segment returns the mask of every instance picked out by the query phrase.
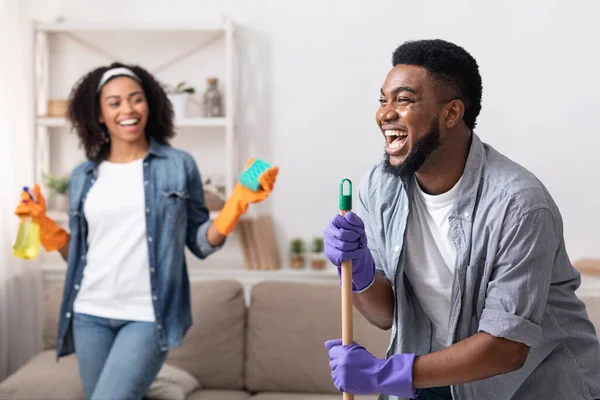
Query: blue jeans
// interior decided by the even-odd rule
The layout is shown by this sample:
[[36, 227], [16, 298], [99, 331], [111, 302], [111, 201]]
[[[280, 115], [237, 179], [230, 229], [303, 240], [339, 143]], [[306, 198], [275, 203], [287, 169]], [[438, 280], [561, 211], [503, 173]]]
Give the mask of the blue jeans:
[[443, 387], [439, 387], [423, 389], [419, 391], [418, 400], [452, 400], [453, 398], [451, 394], [450, 388], [448, 385]]
[[79, 371], [86, 400], [110, 400], [115, 399], [130, 400], [141, 400], [161, 368], [167, 356], [167, 352], [160, 349], [156, 325], [152, 322], [126, 321], [102, 318], [84, 314], [74, 313], [73, 328], [75, 351], [79, 366]]

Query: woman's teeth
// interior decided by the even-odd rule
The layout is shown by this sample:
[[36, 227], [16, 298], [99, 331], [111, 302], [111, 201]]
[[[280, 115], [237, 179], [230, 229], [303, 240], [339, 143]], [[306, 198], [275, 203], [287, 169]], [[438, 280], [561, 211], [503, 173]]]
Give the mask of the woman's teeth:
[[124, 120], [120, 122], [121, 127], [122, 126], [125, 126], [134, 125], [138, 123], [140, 121], [137, 119], [127, 119], [129, 120]]

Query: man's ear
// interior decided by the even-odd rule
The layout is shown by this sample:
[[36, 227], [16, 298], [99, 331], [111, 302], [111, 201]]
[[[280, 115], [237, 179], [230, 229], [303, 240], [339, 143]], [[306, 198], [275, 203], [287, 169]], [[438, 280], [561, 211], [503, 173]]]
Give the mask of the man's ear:
[[446, 128], [449, 129], [455, 127], [463, 119], [465, 108], [464, 103], [460, 100], [456, 99], [451, 101], [445, 105], [445, 109], [443, 121]]

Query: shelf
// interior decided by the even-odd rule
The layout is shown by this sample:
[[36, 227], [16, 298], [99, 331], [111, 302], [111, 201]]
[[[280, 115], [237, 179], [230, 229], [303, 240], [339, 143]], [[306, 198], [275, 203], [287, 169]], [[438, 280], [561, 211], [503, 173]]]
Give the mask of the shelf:
[[[264, 281], [283, 281], [304, 282], [308, 281], [319, 282], [339, 282], [339, 277], [336, 269], [332, 266], [329, 266], [322, 270], [314, 270], [308, 267], [301, 269], [284, 268], [276, 270], [250, 270], [242, 268], [204, 268], [200, 267], [194, 268], [189, 268], [189, 276], [191, 281], [206, 280], [224, 280], [231, 279], [239, 281], [244, 284], [249, 285]], [[66, 271], [66, 264], [63, 263], [59, 264], [42, 264], [42, 269], [45, 281], [57, 282], [62, 280]]]
[[[68, 214], [66, 211], [48, 210], [46, 213], [47, 216], [59, 224], [67, 224], [68, 222]], [[218, 215], [218, 211], [210, 211], [209, 214], [210, 218], [213, 219]]]
[[200, 117], [198, 118], [187, 118], [175, 121], [175, 125], [178, 127], [226, 127], [227, 118], [204, 118]]
[[217, 22], [213, 23], [189, 24], [161, 23], [141, 23], [137, 24], [133, 23], [115, 23], [111, 24], [99, 23], [82, 23], [56, 22], [54, 23], [35, 23], [35, 30], [39, 32], [72, 32], [95, 31], [173, 31], [171, 32], [185, 31], [189, 32], [196, 31], [224, 31], [228, 28], [226, 24]]
[[[175, 120], [175, 127], [225, 127], [227, 123], [227, 118], [206, 118], [198, 117], [196, 118], [187, 118]], [[70, 125], [67, 119], [62, 117], [37, 117], [37, 125], [43, 127], [67, 127]]]

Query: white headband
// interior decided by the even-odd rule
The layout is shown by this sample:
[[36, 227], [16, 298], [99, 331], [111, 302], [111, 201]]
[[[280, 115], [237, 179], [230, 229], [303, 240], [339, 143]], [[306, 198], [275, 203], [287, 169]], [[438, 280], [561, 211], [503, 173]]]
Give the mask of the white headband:
[[97, 88], [97, 92], [99, 92], [104, 84], [113, 77], [118, 76], [124, 76], [122, 75], [128, 76], [134, 79], [139, 82], [142, 80], [138, 77], [135, 73], [129, 69], [124, 67], [118, 67], [105, 71], [101, 78]]

